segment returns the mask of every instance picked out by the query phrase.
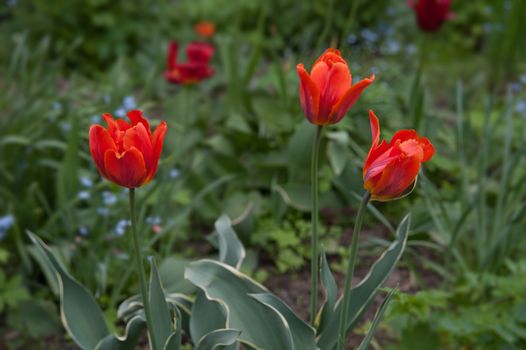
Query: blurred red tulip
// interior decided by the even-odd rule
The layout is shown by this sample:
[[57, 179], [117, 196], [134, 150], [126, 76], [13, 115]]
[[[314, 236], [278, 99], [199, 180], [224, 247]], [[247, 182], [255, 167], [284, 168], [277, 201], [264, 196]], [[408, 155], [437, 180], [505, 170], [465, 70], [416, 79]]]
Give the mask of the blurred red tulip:
[[389, 143], [384, 140], [379, 144], [380, 131], [380, 127], [378, 119], [373, 111], [369, 111], [372, 139], [372, 144], [363, 169], [364, 186], [366, 190], [370, 192], [372, 200], [378, 200], [382, 201], [393, 200], [404, 196], [410, 193], [414, 187], [418, 173], [422, 163], [431, 159], [434, 154], [434, 147], [427, 138], [419, 136], [415, 130], [401, 130], [396, 132]]
[[418, 25], [422, 31], [433, 32], [439, 30], [445, 20], [451, 19], [454, 15], [454, 13], [449, 11], [452, 0], [408, 0], [408, 4], [415, 12]]
[[297, 71], [300, 81], [300, 100], [302, 108], [307, 119], [312, 123], [318, 125], [325, 125], [338, 123], [359, 98], [363, 90], [371, 84], [374, 80], [374, 75], [368, 78], [364, 79], [353, 85], [352, 84], [352, 77], [348, 65], [342, 57], [339, 50], [329, 48], [319, 57], [312, 67], [310, 75], [306, 70], [303, 64], [297, 64]]
[[155, 176], [167, 127], [163, 120], [152, 134], [148, 121], [144, 118], [140, 110], [131, 110], [127, 115], [131, 122], [131, 125], [123, 119], [114, 120], [111, 114], [103, 114], [103, 118], [108, 125], [107, 129], [100, 125], [92, 125], [89, 132], [90, 151], [93, 159], [101, 175], [105, 178], [123, 187], [132, 188], [139, 187], [149, 182]]
[[213, 75], [214, 71], [212, 67], [209, 64], [214, 52], [213, 46], [207, 43], [195, 42], [190, 43], [186, 48], [187, 62], [185, 63], [177, 63], [178, 46], [178, 42], [170, 42], [168, 50], [167, 65], [167, 70], [165, 73], [165, 77], [169, 82], [177, 84], [190, 85], [195, 84]]
[[215, 27], [214, 23], [207, 21], [202, 21], [197, 23], [194, 27], [195, 32], [200, 36], [205, 38], [209, 38], [213, 36], [215, 33]]

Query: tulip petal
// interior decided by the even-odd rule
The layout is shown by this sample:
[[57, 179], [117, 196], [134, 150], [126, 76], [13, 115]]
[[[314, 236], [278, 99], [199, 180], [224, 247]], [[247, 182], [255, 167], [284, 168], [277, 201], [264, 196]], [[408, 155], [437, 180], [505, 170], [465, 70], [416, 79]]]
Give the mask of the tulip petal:
[[132, 126], [136, 126], [138, 123], [142, 123], [144, 126], [148, 134], [152, 133], [151, 132], [151, 129], [149, 123], [146, 118], [143, 117], [143, 114], [141, 110], [132, 110], [127, 113], [127, 117], [129, 118], [132, 123]]
[[162, 149], [163, 143], [164, 138], [167, 131], [167, 125], [165, 121], [160, 121], [162, 122], [158, 125], [153, 134], [151, 140], [153, 148], [152, 161], [148, 170], [148, 174], [147, 178], [144, 182], [149, 182], [153, 177], [157, 171], [158, 163]]
[[131, 149], [133, 147], [137, 148], [142, 155], [147, 169], [151, 169], [150, 168], [153, 162], [153, 150], [152, 143], [150, 138], [150, 134], [146, 129], [143, 123], [138, 123], [137, 125], [127, 130], [123, 138], [123, 145], [125, 150]]
[[340, 121], [351, 107], [355, 104], [358, 99], [365, 88], [367, 88], [375, 79], [374, 73], [371, 77], [362, 80], [347, 90], [347, 91], [336, 104], [333, 108], [331, 112], [331, 123], [336, 123]]
[[91, 125], [89, 132], [89, 138], [90, 152], [95, 163], [101, 175], [106, 177], [106, 173], [104, 165], [104, 155], [107, 150], [111, 150], [116, 151], [116, 146], [114, 141], [109, 133], [105, 128], [100, 125]]
[[208, 43], [198, 42], [193, 42], [187, 45], [186, 51], [187, 57], [189, 63], [193, 62], [202, 63], [208, 64], [214, 53], [214, 47]]
[[168, 48], [167, 63], [168, 70], [172, 70], [176, 65], [177, 63], [178, 47], [178, 43], [172, 40], [169, 44]]
[[385, 168], [380, 178], [374, 186], [374, 192], [373, 199], [376, 197], [384, 200], [397, 198], [414, 182], [420, 169], [421, 161], [416, 157], [406, 157], [405, 159], [401, 159], [392, 163], [391, 165]]
[[389, 146], [384, 139], [379, 145], [380, 133], [380, 125], [377, 117], [373, 111], [369, 109], [369, 114], [371, 131], [372, 141], [370, 149], [368, 155], [364, 164], [363, 173], [364, 178], [369, 169], [371, 165], [376, 159], [389, 150]]
[[319, 110], [320, 98], [320, 91], [309, 75], [305, 69], [303, 64], [297, 64], [297, 73], [299, 77], [300, 81], [300, 100], [302, 108], [306, 116], [309, 121], [316, 124], [316, 120], [318, 115]]
[[111, 150], [106, 151], [104, 155], [104, 161], [107, 177], [109, 180], [127, 188], [133, 188], [141, 186], [147, 176], [147, 171], [144, 159], [138, 148], [132, 147], [119, 155], [117, 151]]
[[418, 137], [418, 142], [422, 145], [424, 154], [422, 161], [422, 162], [426, 162], [431, 159], [435, 152], [434, 146], [431, 143], [428, 138], [422, 137]]
[[[333, 108], [348, 91], [352, 84], [352, 79], [347, 64], [338, 62], [338, 63], [333, 64], [326, 75], [327, 79], [324, 89], [319, 86], [321, 92], [320, 101], [320, 112], [319, 110], [320, 119], [326, 119], [319, 121], [323, 124], [328, 124], [333, 122], [331, 117]], [[322, 62], [318, 65], [324, 64]]]

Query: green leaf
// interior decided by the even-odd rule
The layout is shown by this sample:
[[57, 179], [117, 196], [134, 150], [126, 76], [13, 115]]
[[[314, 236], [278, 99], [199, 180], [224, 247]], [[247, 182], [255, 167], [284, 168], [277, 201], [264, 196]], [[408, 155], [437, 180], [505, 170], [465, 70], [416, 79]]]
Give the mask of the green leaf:
[[165, 291], [169, 293], [182, 293], [191, 294], [195, 292], [195, 287], [186, 280], [184, 278], [184, 270], [190, 261], [190, 260], [178, 257], [168, 257], [163, 260], [159, 266], [159, 274]]
[[216, 301], [226, 309], [226, 328], [239, 330], [241, 333], [239, 338], [241, 342], [247, 343], [253, 347], [267, 349], [294, 350], [292, 338], [289, 327], [284, 317], [251, 297], [247, 294], [269, 293], [267, 289], [230, 266], [213, 260], [203, 259], [190, 264], [185, 273], [185, 277], [198, 287], [202, 289], [208, 299]]
[[316, 350], [315, 330], [296, 315], [284, 302], [274, 295], [269, 293], [264, 293], [260, 294], [251, 294], [249, 295], [263, 304], [275, 310], [285, 318], [292, 334], [294, 349], [311, 350], [309, 349]]
[[320, 257], [320, 270], [321, 284], [325, 291], [326, 300], [321, 309], [319, 316], [318, 329], [317, 328], [318, 334], [322, 332], [329, 319], [333, 316], [335, 303], [337, 298], [337, 285], [334, 278], [327, 261], [326, 254], [323, 248]]
[[329, 141], [327, 148], [327, 155], [332, 168], [336, 176], [341, 175], [346, 165], [350, 158], [350, 154], [349, 150], [347, 146], [341, 143], [333, 141]]
[[393, 296], [397, 291], [397, 289], [392, 289], [387, 296], [383, 301], [374, 317], [372, 324], [367, 334], [362, 341], [359, 346], [357, 350], [367, 350], [368, 347], [371, 341], [379, 322], [383, 316], [387, 307]]
[[165, 346], [164, 344], [163, 350], [179, 350], [181, 343], [181, 337], [182, 321], [181, 323], [182, 318], [181, 314], [178, 308], [176, 307], [174, 308], [175, 314], [175, 319], [176, 321], [175, 330], [166, 341]]
[[194, 344], [199, 344], [202, 337], [211, 332], [216, 330], [226, 328], [226, 312], [221, 304], [215, 301], [209, 300], [206, 296], [203, 291], [199, 291], [193, 304], [190, 321], [190, 333]]
[[235, 344], [241, 332], [233, 329], [218, 329], [207, 334], [202, 338], [197, 347], [196, 350], [208, 350], [223, 349], [223, 347]]
[[162, 287], [156, 266], [153, 257], [149, 257], [151, 272], [149, 286], [149, 304], [152, 320], [151, 328], [149, 332], [157, 349], [162, 350], [167, 340], [173, 332], [173, 328], [170, 313], [163, 288]]
[[124, 335], [120, 337], [115, 335], [111, 334], [107, 336], [99, 342], [95, 349], [96, 350], [126, 350], [135, 348], [138, 342], [142, 332], [146, 327], [146, 323], [143, 316], [135, 316], [127, 323], [126, 328]]
[[27, 232], [33, 244], [37, 247], [37, 251], [48, 268], [56, 273], [59, 283], [61, 306], [62, 321], [66, 329], [77, 345], [83, 349], [94, 349], [100, 341], [108, 335], [109, 331], [101, 309], [90, 292], [66, 272], [45, 243], [33, 233]]
[[222, 215], [215, 223], [215, 228], [218, 234], [219, 244], [220, 261], [234, 267], [238, 270], [246, 254], [243, 245], [232, 228], [231, 222], [228, 216]]
[[[400, 224], [397, 230], [396, 238], [373, 265], [366, 276], [356, 287], [351, 290], [350, 298], [351, 302], [347, 311], [349, 323], [347, 327], [350, 328], [354, 325], [370, 303], [393, 269], [403, 253], [407, 240], [410, 223], [410, 215], [407, 215]], [[332, 350], [336, 344], [339, 320], [341, 312], [341, 307], [342, 298], [340, 297], [336, 305], [335, 311], [320, 335], [318, 341], [318, 347], [323, 350]]]

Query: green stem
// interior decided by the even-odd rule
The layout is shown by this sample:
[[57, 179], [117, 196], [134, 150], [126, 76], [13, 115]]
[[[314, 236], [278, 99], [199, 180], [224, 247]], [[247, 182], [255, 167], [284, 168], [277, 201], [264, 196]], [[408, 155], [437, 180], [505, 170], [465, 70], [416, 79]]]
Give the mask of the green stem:
[[347, 267], [345, 282], [343, 293], [343, 299], [340, 317], [338, 343], [337, 350], [343, 350], [345, 347], [347, 328], [348, 315], [347, 311], [349, 307], [350, 299], [350, 294], [352, 286], [352, 280], [357, 256], [359, 235], [361, 231], [364, 213], [371, 196], [370, 192], [366, 192], [363, 197], [357, 214], [350, 249], [350, 255]]
[[[140, 285], [141, 291], [141, 295], [146, 317], [148, 328], [149, 333], [153, 331], [152, 324], [152, 319], [148, 301], [148, 295], [146, 277], [144, 269], [142, 253], [141, 248], [139, 243], [139, 239], [137, 229], [136, 211], [135, 196], [135, 189], [130, 187], [129, 192], [130, 211], [132, 232], [135, 254], [135, 258], [139, 275]], [[154, 349], [158, 349], [153, 336], [149, 336], [151, 348]]]
[[320, 144], [323, 126], [319, 125], [318, 124], [312, 150], [311, 171], [311, 195], [312, 199], [311, 218], [312, 231], [311, 240], [311, 301], [310, 305], [311, 309], [310, 311], [311, 323], [314, 325], [317, 310], [318, 288], [318, 221], [319, 217], [318, 198], [318, 164]]

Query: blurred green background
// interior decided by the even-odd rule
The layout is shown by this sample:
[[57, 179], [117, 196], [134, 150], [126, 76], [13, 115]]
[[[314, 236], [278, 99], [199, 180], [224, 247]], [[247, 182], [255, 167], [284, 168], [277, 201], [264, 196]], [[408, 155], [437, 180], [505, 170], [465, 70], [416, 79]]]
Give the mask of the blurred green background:
[[[300, 109], [295, 65], [303, 62], [308, 68], [326, 47], [338, 47], [350, 65], [354, 80], [375, 73], [377, 78], [340, 124], [330, 127], [324, 135], [321, 171], [322, 241], [335, 271], [342, 271], [354, 215], [362, 190], [361, 165], [371, 142], [367, 110], [374, 109], [382, 125], [382, 137], [389, 138], [397, 128], [415, 128], [434, 142], [438, 154], [426, 165], [414, 193], [404, 200], [369, 207], [360, 265], [366, 269], [369, 259], [385, 247], [401, 217], [408, 211], [414, 215], [409, 246], [394, 276], [402, 292], [396, 297], [372, 345], [378, 349], [521, 349], [526, 347], [526, 160], [526, 1], [453, 1], [455, 16], [436, 33], [422, 34], [406, 1], [320, 0], [181, 0], [177, 1], [43, 0], [2, 0], [0, 7], [0, 341], [8, 349], [74, 349], [61, 327], [54, 292], [49, 286], [24, 232], [30, 229], [51, 244], [71, 273], [94, 292], [110, 320], [115, 320], [117, 304], [137, 289], [128, 251], [127, 192], [100, 178], [88, 152], [88, 128], [106, 111], [122, 118], [128, 109], [141, 108], [152, 121], [166, 120], [169, 126], [157, 179], [138, 191], [143, 235], [160, 263], [166, 289], [191, 293], [181, 274], [187, 261], [216, 252], [206, 239], [220, 213], [228, 213], [249, 252], [249, 273], [293, 304], [305, 316], [309, 288], [306, 279], [309, 251], [309, 183], [310, 149], [315, 127], [307, 123]], [[214, 22], [217, 33], [207, 40], [214, 45], [214, 77], [190, 88], [170, 84], [164, 79], [167, 43], [173, 39], [184, 45], [199, 38], [193, 26], [200, 21]], [[283, 286], [283, 279], [296, 282]]]

